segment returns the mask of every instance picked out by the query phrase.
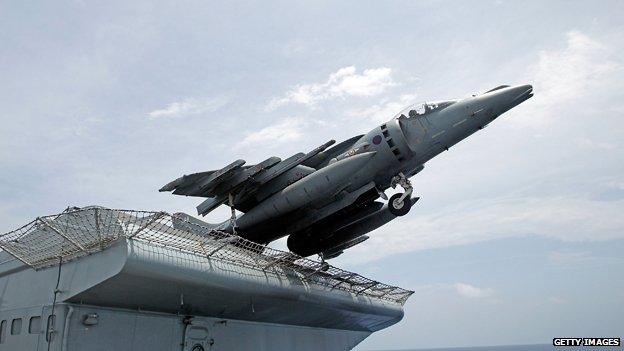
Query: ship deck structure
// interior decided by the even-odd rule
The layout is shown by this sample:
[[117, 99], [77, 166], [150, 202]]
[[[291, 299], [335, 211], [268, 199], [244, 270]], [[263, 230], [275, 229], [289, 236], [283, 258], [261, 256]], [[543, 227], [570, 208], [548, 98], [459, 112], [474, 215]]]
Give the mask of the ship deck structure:
[[73, 351], [172, 350], [193, 351], [228, 350], [350, 350], [371, 334], [399, 322], [403, 316], [403, 306], [413, 292], [376, 281], [322, 262], [267, 247], [232, 234], [212, 229], [184, 214], [110, 209], [97, 206], [70, 208], [60, 214], [39, 217], [19, 229], [0, 235], [0, 329], [0, 351], [37, 350]]

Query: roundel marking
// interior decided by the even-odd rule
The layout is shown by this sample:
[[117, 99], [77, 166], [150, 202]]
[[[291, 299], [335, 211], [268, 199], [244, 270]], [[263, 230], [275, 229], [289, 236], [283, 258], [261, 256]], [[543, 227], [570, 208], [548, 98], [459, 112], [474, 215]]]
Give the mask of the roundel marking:
[[379, 135], [375, 135], [377, 136], [374, 136], [372, 140], [373, 144], [378, 145], [381, 143], [382, 139], [383, 138]]

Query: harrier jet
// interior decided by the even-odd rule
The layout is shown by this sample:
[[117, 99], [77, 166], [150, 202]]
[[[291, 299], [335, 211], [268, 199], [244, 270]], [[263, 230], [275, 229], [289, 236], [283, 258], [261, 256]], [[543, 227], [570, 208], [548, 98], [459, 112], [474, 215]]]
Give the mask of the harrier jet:
[[[412, 196], [413, 190], [409, 178], [422, 171], [426, 162], [487, 125], [502, 114], [533, 96], [532, 85], [510, 86], [504, 85], [465, 99], [423, 103], [410, 106], [385, 123], [362, 135], [358, 135], [337, 144], [331, 140], [307, 153], [299, 153], [283, 160], [275, 156], [254, 165], [247, 165], [244, 160], [239, 159], [221, 169], [185, 175], [163, 186], [159, 191], [171, 191], [177, 195], [208, 198], [197, 206], [198, 215], [205, 215], [223, 203], [232, 209], [232, 218], [218, 224], [210, 224], [211, 228], [235, 233], [249, 240], [264, 244], [288, 235], [288, 246], [291, 251], [303, 256], [318, 254], [327, 259], [340, 255], [343, 251], [368, 239], [366, 234], [398, 217], [405, 215], [419, 198]], [[398, 186], [404, 190], [388, 198], [383, 191]], [[237, 217], [235, 209], [244, 214]]]

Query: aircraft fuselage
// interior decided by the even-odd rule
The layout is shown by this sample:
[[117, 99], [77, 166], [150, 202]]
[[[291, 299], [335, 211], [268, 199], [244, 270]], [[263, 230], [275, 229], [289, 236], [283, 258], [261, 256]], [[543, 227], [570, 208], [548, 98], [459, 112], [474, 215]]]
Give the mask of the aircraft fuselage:
[[[198, 213], [204, 215], [222, 203], [244, 212], [239, 218], [214, 225], [206, 224], [212, 228], [232, 232], [259, 243], [267, 243], [289, 234], [288, 245], [291, 250], [302, 255], [324, 253], [330, 257], [338, 256], [342, 251], [367, 239], [365, 234], [408, 212], [418, 198], [411, 197], [413, 190], [409, 178], [422, 170], [426, 162], [484, 127], [505, 112], [532, 97], [531, 85], [514, 86], [501, 86], [482, 94], [463, 99], [418, 104], [407, 107], [393, 118], [363, 135], [354, 137], [337, 144], [331, 140], [306, 154], [299, 153], [284, 160], [272, 157], [256, 165], [243, 167], [245, 160], [238, 160], [220, 170], [197, 173], [181, 177], [165, 185], [160, 191], [171, 191], [180, 195], [208, 197], [198, 208]], [[404, 191], [389, 198], [383, 193], [387, 188], [401, 186]], [[387, 203], [374, 201], [382, 197]]]

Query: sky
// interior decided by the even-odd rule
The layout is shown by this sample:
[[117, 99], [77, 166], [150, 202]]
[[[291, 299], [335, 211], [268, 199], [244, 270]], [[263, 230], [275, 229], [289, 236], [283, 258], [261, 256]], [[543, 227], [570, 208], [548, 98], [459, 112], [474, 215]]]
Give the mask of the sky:
[[[59, 212], [68, 206], [100, 205], [117, 208], [195, 212], [199, 200], [156, 192], [162, 185], [183, 174], [220, 168], [240, 157], [253, 164], [274, 155], [284, 158], [334, 139], [339, 141], [373, 129], [413, 102], [464, 98], [502, 84], [533, 84], [535, 96], [433, 160], [412, 181], [420, 200], [407, 215], [371, 233], [368, 241], [352, 249], [331, 263], [381, 281], [414, 290], [401, 323], [368, 337], [356, 350], [546, 343], [556, 336], [624, 336], [624, 99], [624, 2], [616, 1], [499, 1], [264, 1], [232, 2], [177, 1], [173, 2], [115, 1], [0, 1], [0, 233], [14, 229], [40, 215]], [[229, 213], [222, 207], [205, 218], [209, 221], [222, 221]], [[283, 239], [273, 245], [283, 249]]]

